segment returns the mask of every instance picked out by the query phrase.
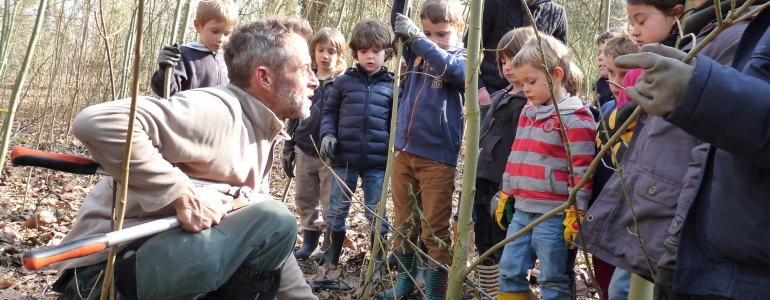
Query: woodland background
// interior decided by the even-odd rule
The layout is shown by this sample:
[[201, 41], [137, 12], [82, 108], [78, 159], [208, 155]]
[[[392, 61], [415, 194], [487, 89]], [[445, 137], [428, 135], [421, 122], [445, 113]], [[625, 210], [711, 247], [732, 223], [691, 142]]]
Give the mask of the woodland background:
[[[172, 31], [181, 32], [181, 26], [188, 26], [184, 41], [194, 41], [198, 38], [192, 25], [196, 0], [183, 2], [183, 13], [188, 5], [192, 5], [192, 14], [186, 24], [173, 25], [177, 2], [169, 0], [146, 0], [141, 57], [132, 57], [135, 38], [136, 2], [113, 0], [62, 0], [47, 2], [35, 53], [21, 91], [19, 108], [12, 126], [11, 147], [18, 145], [46, 151], [87, 155], [86, 151], [69, 133], [71, 120], [82, 108], [98, 103], [129, 97], [131, 84], [130, 71], [133, 59], [141, 59], [140, 94], [151, 95], [150, 78], [157, 68], [157, 52], [163, 45], [172, 43]], [[81, 202], [99, 176], [74, 175], [24, 167], [13, 167], [5, 163], [0, 181], [0, 299], [49, 299], [56, 295], [49, 290], [57, 275], [54, 270], [27, 271], [21, 267], [21, 254], [28, 249], [56, 245], [72, 226]], [[308, 19], [315, 30], [328, 26], [339, 28], [348, 38], [354, 24], [362, 18], [378, 18], [389, 24], [391, 0], [237, 0], [241, 23], [276, 14], [299, 16]], [[595, 36], [607, 28], [626, 24], [624, 0], [554, 0], [566, 8], [569, 21], [569, 47], [575, 62], [586, 74], [581, 99], [593, 99], [591, 88], [597, 77]], [[5, 120], [9, 99], [23, 61], [39, 9], [40, 0], [2, 0], [0, 33], [0, 120]], [[350, 221], [352, 227], [346, 253], [342, 260], [348, 264], [352, 283], [360, 277], [360, 266], [368, 239], [363, 233], [369, 231], [361, 226], [359, 237], [355, 232], [356, 225], [365, 223], [360, 205], [354, 205], [353, 210], [360, 213]], [[280, 200], [286, 183], [278, 158], [272, 172], [271, 193]], [[353, 292], [342, 294], [321, 294], [322, 298], [354, 298]], [[290, 188], [286, 203], [294, 211], [293, 192]], [[415, 0], [415, 16], [424, 0]], [[461, 164], [458, 168], [457, 192], [461, 181]], [[307, 266], [308, 278], [312, 278], [313, 266]], [[391, 70], [396, 66], [394, 60], [386, 64]], [[608, 10], [610, 14], [608, 24], [604, 20]]]

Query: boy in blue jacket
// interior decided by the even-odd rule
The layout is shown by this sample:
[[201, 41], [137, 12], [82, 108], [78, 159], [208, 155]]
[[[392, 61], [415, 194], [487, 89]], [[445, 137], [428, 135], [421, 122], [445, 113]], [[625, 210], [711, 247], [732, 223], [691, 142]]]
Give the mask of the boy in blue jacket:
[[210, 1], [200, 1], [196, 10], [196, 18], [193, 23], [196, 31], [199, 35], [199, 41], [185, 44], [180, 47], [175, 45], [165, 45], [159, 53], [158, 60], [159, 68], [153, 75], [151, 82], [151, 89], [159, 96], [163, 98], [165, 69], [168, 65], [174, 68], [170, 88], [170, 97], [179, 92], [191, 89], [214, 86], [228, 83], [227, 70], [224, 59], [223, 45], [227, 42], [232, 31], [238, 20], [238, 7], [230, 0], [212, 0]]
[[[413, 267], [416, 252], [404, 240], [404, 235], [416, 244], [419, 231], [432, 259], [444, 265], [451, 265], [449, 224], [452, 212], [452, 199], [456, 165], [462, 139], [464, 120], [464, 100], [466, 53], [457, 43], [463, 26], [462, 9], [457, 2], [449, 0], [431, 0], [424, 3], [420, 10], [421, 30], [406, 16], [398, 15], [394, 25], [396, 34], [405, 41], [404, 56], [408, 70], [398, 112], [392, 177], [391, 182], [395, 216], [394, 225], [400, 233], [395, 236], [392, 246], [400, 262], [397, 286], [383, 294], [386, 299], [400, 298], [412, 292], [416, 288], [412, 279], [417, 271]], [[428, 271], [425, 292], [427, 299], [443, 299], [446, 292], [448, 273], [431, 260], [431, 267]], [[420, 218], [412, 213], [415, 204], [408, 193], [408, 184], [412, 187], [417, 203], [429, 224], [421, 224]], [[419, 224], [421, 228], [409, 228], [411, 224]]]
[[[346, 233], [346, 222], [351, 202], [351, 195], [341, 184], [345, 184], [350, 191], [355, 191], [357, 180], [360, 176], [364, 193], [365, 215], [369, 221], [374, 224], [373, 216], [380, 199], [383, 186], [389, 138], [391, 108], [393, 96], [393, 76], [383, 64], [392, 56], [392, 35], [389, 28], [384, 22], [373, 19], [365, 19], [355, 25], [349, 44], [353, 58], [359, 62], [336, 79], [325, 101], [320, 134], [322, 138], [320, 152], [320, 156], [323, 161], [328, 157], [332, 162], [333, 171], [343, 182], [336, 178], [332, 181], [331, 194], [326, 220], [326, 232], [323, 245], [324, 255], [323, 264], [326, 269], [336, 269]], [[387, 234], [387, 228], [384, 223], [380, 233]]]

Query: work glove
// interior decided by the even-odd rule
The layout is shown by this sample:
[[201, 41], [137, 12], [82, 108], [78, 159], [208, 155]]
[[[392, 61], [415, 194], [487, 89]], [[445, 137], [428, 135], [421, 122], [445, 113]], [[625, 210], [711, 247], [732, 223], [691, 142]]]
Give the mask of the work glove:
[[161, 70], [164, 70], [164, 67], [168, 66], [172, 67], [172, 68], [176, 66], [178, 62], [181, 58], [181, 52], [177, 43], [173, 45], [164, 45], [160, 51], [158, 57], [157, 61]]
[[283, 169], [286, 176], [290, 178], [294, 178], [294, 163], [296, 159], [296, 154], [293, 147], [288, 147], [283, 149], [283, 154], [282, 159]]
[[425, 36], [421, 29], [409, 18], [399, 13], [396, 18], [395, 27], [395, 34], [402, 39], [401, 40], [405, 42], [417, 38], [425, 38]]
[[641, 68], [645, 70], [643, 75], [637, 79], [635, 87], [628, 87], [625, 91], [628, 97], [632, 99], [650, 114], [662, 117], [668, 116], [681, 99], [691, 79], [697, 62], [695, 58], [686, 63], [681, 61], [687, 54], [676, 49], [658, 44], [649, 44], [642, 47], [642, 53], [633, 54], [621, 56], [615, 59], [615, 65], [619, 68], [628, 69]]
[[582, 222], [585, 212], [579, 209], [579, 221], [575, 214], [573, 206], [565, 210], [565, 218], [563, 224], [565, 226], [564, 233], [564, 238], [566, 242], [570, 246], [570, 250], [575, 248], [574, 241], [578, 233], [578, 226], [577, 222]]
[[321, 144], [320, 153], [319, 153], [321, 160], [325, 161], [328, 158], [332, 160], [334, 159], [334, 153], [337, 142], [337, 138], [331, 135], [332, 134], [328, 134], [323, 137]]
[[503, 230], [507, 230], [512, 218], [514, 211], [514, 200], [510, 198], [506, 193], [498, 192], [493, 198], [492, 203], [497, 203], [496, 208], [494, 213], [495, 219], [499, 227]]
[[678, 248], [678, 242], [669, 237], [664, 242], [664, 247], [666, 250], [661, 257], [658, 263], [658, 271], [656, 275], [653, 290], [653, 299], [675, 300], [679, 299], [677, 293], [673, 291], [673, 285]]

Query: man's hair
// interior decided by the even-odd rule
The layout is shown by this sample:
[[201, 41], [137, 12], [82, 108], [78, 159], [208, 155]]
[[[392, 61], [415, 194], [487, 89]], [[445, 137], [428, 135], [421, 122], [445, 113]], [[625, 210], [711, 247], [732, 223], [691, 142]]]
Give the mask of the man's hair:
[[[504, 77], [502, 69], [502, 60], [505, 57], [513, 58], [529, 40], [535, 38], [535, 32], [533, 28], [529, 26], [517, 28], [506, 33], [500, 40], [497, 46], [496, 59], [500, 77]], [[545, 33], [541, 33], [542, 36]]]
[[319, 30], [319, 32], [314, 36], [309, 45], [309, 50], [312, 61], [312, 67], [317, 69], [317, 64], [315, 54], [315, 49], [319, 44], [330, 43], [335, 49], [338, 55], [336, 64], [333, 69], [335, 74], [343, 72], [347, 68], [346, 59], [346, 54], [345, 39], [341, 32], [336, 29], [328, 27], [326, 27]]
[[463, 23], [463, 10], [459, 2], [452, 0], [428, 0], [422, 4], [420, 11], [420, 19], [426, 19], [435, 24], [445, 22], [452, 26], [458, 26]]
[[625, 31], [625, 29], [621, 27], [613, 27], [608, 30], [597, 36], [595, 41], [597, 46], [598, 45], [604, 43], [605, 43], [610, 39], [620, 34], [621, 34], [621, 32]]
[[307, 20], [292, 17], [280, 16], [269, 16], [264, 19], [240, 25], [236, 28], [224, 50], [224, 57], [228, 72], [228, 77], [231, 83], [242, 88], [248, 88], [255, 69], [259, 66], [265, 66], [278, 73], [283, 72], [287, 63], [298, 55], [288, 47], [291, 37], [295, 34], [300, 36], [306, 40], [312, 36], [312, 29]]
[[630, 54], [639, 53], [641, 50], [632, 36], [625, 31], [621, 31], [618, 35], [608, 40], [603, 51], [608, 60], [610, 56], [616, 58], [623, 55]]
[[569, 78], [564, 86], [566, 91], [572, 96], [578, 96], [582, 88], [583, 81], [584, 75], [577, 65], [574, 64], [574, 62], [570, 62], [570, 71]]
[[375, 19], [365, 19], [358, 22], [354, 27], [349, 45], [352, 51], [352, 57], [357, 60], [357, 51], [367, 49], [374, 47], [377, 47], [385, 51], [385, 61], [388, 61], [392, 57], [393, 53], [392, 43], [393, 37], [389, 27], [382, 21]]
[[[547, 71], [552, 74], [557, 67], [562, 69], [564, 73], [564, 77], [561, 82], [564, 84], [569, 81], [571, 60], [569, 51], [565, 45], [552, 36], [541, 34], [542, 48], [548, 69]], [[539, 50], [537, 48], [539, 41], [535, 38], [526, 43], [512, 61], [514, 68], [529, 64], [535, 68], [542, 69], [543, 60]]]
[[196, 12], [196, 18], [201, 27], [205, 26], [206, 23], [212, 20], [219, 22], [225, 22], [229, 27], [234, 27], [238, 20], [238, 10], [236, 5], [230, 0], [203, 0], [199, 2]]

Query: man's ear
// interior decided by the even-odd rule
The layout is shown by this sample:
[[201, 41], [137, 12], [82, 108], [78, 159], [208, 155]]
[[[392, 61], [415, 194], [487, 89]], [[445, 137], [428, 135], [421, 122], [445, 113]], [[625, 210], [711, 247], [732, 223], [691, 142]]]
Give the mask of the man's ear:
[[560, 67], [555, 67], [551, 75], [552, 77], [553, 83], [556, 84], [562, 83], [563, 80], [565, 75], [564, 70]]
[[202, 29], [202, 25], [200, 23], [197, 18], [193, 20], [194, 27], [197, 33], [201, 33]]
[[271, 90], [273, 81], [272, 73], [267, 68], [263, 66], [259, 66], [254, 71], [253, 84], [257, 85], [261, 89]]

